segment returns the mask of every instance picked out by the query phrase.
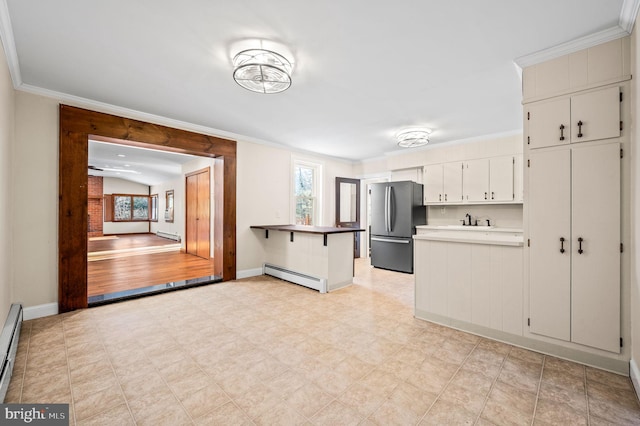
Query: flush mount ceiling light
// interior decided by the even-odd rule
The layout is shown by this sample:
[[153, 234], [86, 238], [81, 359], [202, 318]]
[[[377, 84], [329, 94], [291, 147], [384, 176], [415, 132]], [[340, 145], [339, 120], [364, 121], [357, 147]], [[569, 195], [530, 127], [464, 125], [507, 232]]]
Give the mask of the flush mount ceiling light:
[[429, 143], [429, 136], [432, 130], [428, 129], [411, 129], [400, 132], [397, 136], [398, 145], [401, 147], [408, 148], [423, 146]]
[[253, 92], [269, 94], [282, 92], [290, 87], [292, 66], [291, 62], [281, 55], [273, 51], [261, 49], [249, 49], [239, 52], [233, 59], [234, 71], [233, 76], [235, 81], [244, 88]]

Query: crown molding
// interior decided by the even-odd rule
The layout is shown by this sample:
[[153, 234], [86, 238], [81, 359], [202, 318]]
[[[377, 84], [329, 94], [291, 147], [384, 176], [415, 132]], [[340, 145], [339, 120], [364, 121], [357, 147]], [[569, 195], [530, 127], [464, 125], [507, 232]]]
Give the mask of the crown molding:
[[534, 65], [553, 59], [588, 48], [629, 35], [629, 33], [623, 30], [619, 25], [611, 28], [604, 30], [564, 43], [523, 56], [519, 57], [514, 60], [515, 64], [521, 68], [525, 68]]
[[619, 26], [629, 34], [632, 33], [637, 15], [640, 8], [640, 0], [624, 0], [621, 10], [619, 20]]
[[0, 37], [5, 53], [6, 59], [14, 88], [16, 89], [22, 85], [21, 71], [20, 70], [18, 57], [8, 7], [6, 0], [0, 0]]
[[640, 0], [624, 0], [621, 9], [619, 17], [618, 25], [592, 34], [536, 52], [516, 58], [514, 62], [518, 67], [523, 68], [537, 64], [604, 43], [610, 41], [630, 35], [633, 29], [640, 5]]

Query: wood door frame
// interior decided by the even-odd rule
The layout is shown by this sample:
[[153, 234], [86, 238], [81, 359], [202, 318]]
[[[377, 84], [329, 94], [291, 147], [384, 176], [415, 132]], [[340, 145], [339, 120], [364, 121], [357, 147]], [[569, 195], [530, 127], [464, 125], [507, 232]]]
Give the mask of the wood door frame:
[[[184, 174], [185, 182], [185, 203], [184, 201], [185, 208], [185, 218], [188, 218], [189, 201], [188, 196], [187, 181], [189, 177], [203, 173], [209, 173], [209, 188], [211, 188], [211, 176], [212, 176], [210, 167], [204, 167], [204, 168], [191, 172]], [[188, 253], [188, 243], [189, 245], [188, 236], [188, 221], [185, 219], [185, 252]], [[209, 223], [211, 220], [211, 198], [208, 193]], [[209, 251], [207, 259], [211, 258], [210, 254], [211, 248], [211, 229], [209, 229]]]
[[119, 144], [149, 148], [214, 158], [214, 270], [216, 275], [221, 275], [225, 282], [236, 278], [236, 170], [237, 166], [236, 141], [211, 136], [60, 104], [59, 109], [59, 171], [58, 240], [58, 308], [60, 313], [87, 307], [87, 278], [88, 142], [89, 138]]

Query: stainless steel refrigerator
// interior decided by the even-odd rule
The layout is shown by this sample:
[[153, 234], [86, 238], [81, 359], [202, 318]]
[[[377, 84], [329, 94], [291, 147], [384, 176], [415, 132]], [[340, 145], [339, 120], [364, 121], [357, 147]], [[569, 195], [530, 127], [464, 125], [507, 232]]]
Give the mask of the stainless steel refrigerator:
[[410, 181], [370, 184], [371, 216], [370, 232], [371, 238], [371, 262], [374, 267], [409, 273], [413, 273], [413, 241], [412, 237], [416, 232], [416, 226], [426, 224], [426, 208], [423, 204], [423, 185]]

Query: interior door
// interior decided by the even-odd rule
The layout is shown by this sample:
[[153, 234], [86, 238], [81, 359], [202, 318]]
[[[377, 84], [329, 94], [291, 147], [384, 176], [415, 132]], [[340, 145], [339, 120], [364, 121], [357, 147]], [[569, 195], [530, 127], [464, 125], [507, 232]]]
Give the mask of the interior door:
[[207, 168], [186, 176], [186, 250], [188, 254], [192, 254], [206, 259], [210, 259], [210, 170]]
[[567, 149], [552, 151], [532, 151], [530, 155], [529, 184], [530, 280], [530, 332], [569, 341], [571, 337], [570, 309], [571, 301], [571, 151]]
[[620, 352], [620, 214], [620, 164], [619, 143], [588, 147], [573, 148], [572, 156], [572, 206], [572, 341], [616, 353]]

